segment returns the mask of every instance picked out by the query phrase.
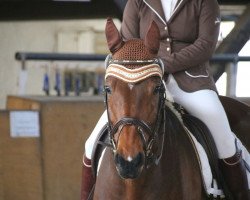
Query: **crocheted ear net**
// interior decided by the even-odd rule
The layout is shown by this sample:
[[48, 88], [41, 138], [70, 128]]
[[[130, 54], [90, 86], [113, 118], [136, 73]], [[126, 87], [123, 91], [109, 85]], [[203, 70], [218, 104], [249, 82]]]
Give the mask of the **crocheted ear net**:
[[[156, 57], [156, 55], [151, 54], [145, 45], [143, 41], [144, 40], [137, 39], [133, 39], [126, 42], [125, 43], [119, 50], [115, 52], [112, 56], [113, 59], [122, 60], [129, 60], [133, 61], [140, 60], [148, 60], [152, 59]], [[137, 66], [135, 65], [126, 65], [126, 67], [131, 67], [135, 68]], [[139, 65], [138, 67], [140, 67]]]

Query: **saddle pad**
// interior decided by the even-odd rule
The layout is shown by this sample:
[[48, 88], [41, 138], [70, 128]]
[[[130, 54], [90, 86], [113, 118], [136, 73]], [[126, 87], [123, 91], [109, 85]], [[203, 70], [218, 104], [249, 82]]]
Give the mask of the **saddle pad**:
[[101, 163], [100, 158], [102, 157], [104, 150], [107, 146], [110, 146], [109, 141], [109, 137], [108, 128], [107, 124], [101, 129], [100, 133], [99, 133], [94, 145], [91, 158], [92, 166], [92, 171], [95, 178], [97, 176], [98, 168], [99, 164]]
[[[218, 180], [213, 175], [211, 167], [209, 163], [208, 155], [204, 149], [204, 147], [200, 144], [196, 138], [190, 131], [187, 127], [185, 127], [190, 139], [194, 145], [194, 147], [197, 153], [198, 158], [200, 162], [201, 174], [202, 172], [204, 187], [209, 197], [210, 196], [224, 198], [225, 198], [225, 195], [222, 189], [218, 187]], [[237, 140], [237, 147], [242, 150], [242, 157], [245, 163], [247, 171], [248, 186], [250, 190], [250, 155], [248, 151], [239, 139], [235, 136]]]
[[212, 172], [207, 155], [203, 147], [202, 146], [188, 129], [188, 128], [185, 127], [190, 139], [194, 145], [194, 147], [197, 153], [197, 156], [200, 162], [200, 167], [203, 181], [205, 190], [206, 191], [208, 196], [212, 196], [211, 195], [216, 198], [217, 197], [224, 198], [225, 196], [223, 190], [218, 188], [217, 180], [213, 177]]

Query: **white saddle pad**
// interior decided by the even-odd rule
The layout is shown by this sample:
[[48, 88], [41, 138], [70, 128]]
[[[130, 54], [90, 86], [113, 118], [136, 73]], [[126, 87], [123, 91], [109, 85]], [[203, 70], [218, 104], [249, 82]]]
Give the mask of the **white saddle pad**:
[[[223, 191], [217, 187], [217, 182], [212, 175], [211, 167], [210, 167], [207, 155], [203, 147], [202, 146], [196, 139], [188, 129], [187, 131], [190, 136], [190, 137], [195, 145], [196, 150], [197, 150], [201, 166], [200, 165], [203, 178], [204, 186], [206, 191], [208, 195], [214, 195], [212, 196], [217, 197], [219, 196], [222, 198], [226, 197], [225, 196]], [[246, 148], [242, 145], [241, 141], [235, 136], [237, 139], [237, 144], [238, 148], [242, 150], [242, 156], [245, 161], [246, 161], [249, 166], [250, 162], [250, 157], [249, 153]], [[249, 171], [247, 171], [248, 185], [249, 187], [250, 183], [250, 175]]]

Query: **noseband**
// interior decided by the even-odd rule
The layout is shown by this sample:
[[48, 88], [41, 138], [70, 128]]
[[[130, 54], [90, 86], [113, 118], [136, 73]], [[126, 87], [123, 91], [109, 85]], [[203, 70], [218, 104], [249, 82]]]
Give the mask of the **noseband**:
[[[105, 102], [107, 111], [108, 119], [108, 126], [110, 143], [114, 153], [117, 151], [117, 145], [115, 141], [114, 137], [119, 129], [119, 136], [124, 126], [134, 126], [136, 127], [143, 144], [143, 148], [145, 156], [145, 164], [147, 168], [153, 164], [153, 163], [158, 164], [162, 154], [164, 140], [164, 136], [165, 130], [159, 131], [161, 127], [165, 129], [165, 108], [164, 110], [165, 102], [165, 89], [162, 81], [159, 91], [159, 98], [157, 114], [153, 129], [143, 120], [127, 116], [122, 118], [117, 122], [113, 125], [112, 125], [109, 114], [109, 106], [107, 97], [108, 95], [105, 89]], [[105, 79], [109, 76], [113, 76], [126, 82], [131, 83], [135, 83], [146, 79], [151, 76], [159, 76], [162, 80], [163, 73], [161, 61], [160, 59], [144, 60], [137, 61], [123, 60], [113, 60], [109, 57], [108, 60], [106, 58], [106, 72]], [[152, 148], [160, 132], [162, 133], [162, 141], [159, 148], [160, 149], [159, 154], [155, 155], [155, 154], [152, 150]], [[138, 64], [142, 65], [142, 67], [132, 70], [123, 66], [126, 65], [133, 65]], [[146, 134], [148, 134], [148, 138], [147, 140]], [[160, 125], [163, 121], [163, 126]]]

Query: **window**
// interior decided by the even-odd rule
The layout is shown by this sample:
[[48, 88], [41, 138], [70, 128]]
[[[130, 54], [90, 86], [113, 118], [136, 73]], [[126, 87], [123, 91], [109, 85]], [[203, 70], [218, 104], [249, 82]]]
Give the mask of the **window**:
[[[238, 64], [237, 77], [236, 92], [236, 96], [239, 97], [250, 97], [250, 61], [246, 62], [239, 62]], [[249, 40], [238, 54], [240, 56], [250, 56], [250, 40]]]
[[[250, 61], [248, 62], [239, 62], [238, 65], [237, 72], [236, 91], [236, 96], [239, 97], [250, 97]], [[235, 24], [234, 22], [222, 22], [221, 25], [220, 31], [219, 42], [221, 42], [230, 32], [233, 28]], [[216, 84], [219, 94], [224, 95], [226, 95], [227, 81], [227, 73], [223, 73], [223, 74], [216, 83]], [[238, 54], [240, 56], [250, 56], [250, 40], [249, 40]]]

